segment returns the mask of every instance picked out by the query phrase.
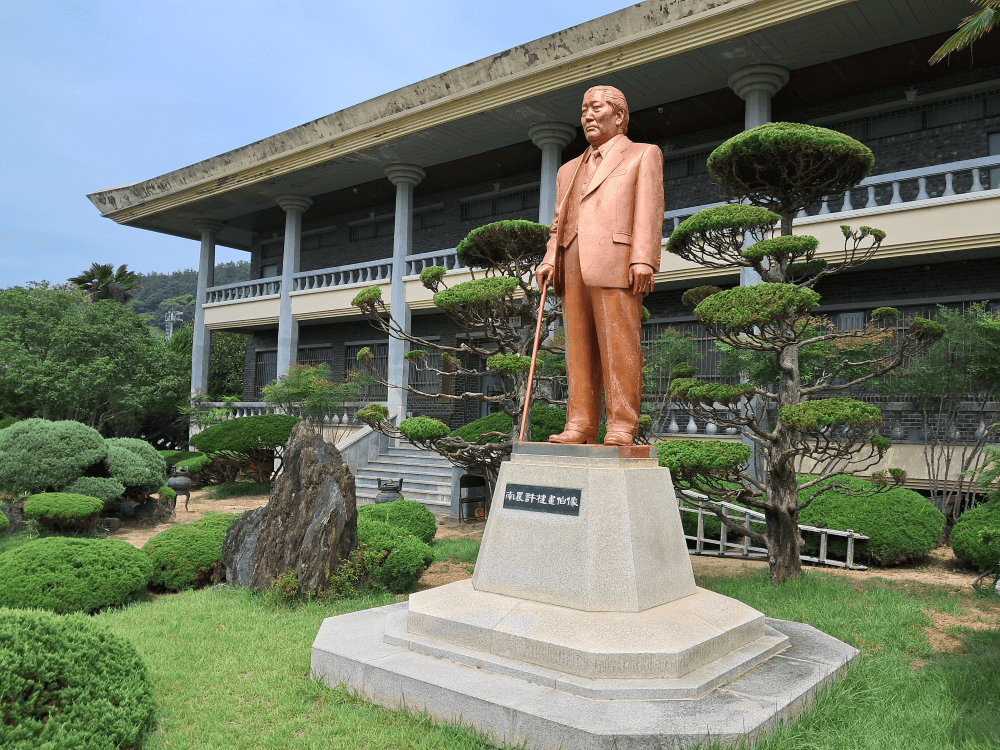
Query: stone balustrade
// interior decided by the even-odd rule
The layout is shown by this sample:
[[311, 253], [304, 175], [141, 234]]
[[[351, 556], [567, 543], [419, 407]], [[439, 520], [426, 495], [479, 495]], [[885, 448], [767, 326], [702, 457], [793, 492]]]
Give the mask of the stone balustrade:
[[259, 279], [212, 287], [206, 290], [205, 304], [225, 302], [233, 302], [248, 299], [270, 296], [277, 296], [280, 292], [281, 278], [272, 277], [265, 279]]
[[439, 251], [408, 256], [406, 260], [406, 277], [420, 274], [425, 268], [439, 266], [451, 270], [465, 267], [458, 258], [454, 248]]

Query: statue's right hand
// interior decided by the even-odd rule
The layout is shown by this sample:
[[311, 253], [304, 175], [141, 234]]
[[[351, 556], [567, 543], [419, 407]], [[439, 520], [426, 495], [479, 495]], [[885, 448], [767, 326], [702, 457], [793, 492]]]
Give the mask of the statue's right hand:
[[551, 264], [543, 263], [535, 271], [536, 281], [540, 290], [545, 289], [552, 285], [555, 277], [555, 269]]

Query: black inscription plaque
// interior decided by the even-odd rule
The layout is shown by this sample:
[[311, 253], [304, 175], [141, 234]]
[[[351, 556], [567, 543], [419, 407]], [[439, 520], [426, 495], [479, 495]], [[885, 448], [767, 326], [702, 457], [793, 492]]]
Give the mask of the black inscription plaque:
[[573, 489], [515, 484], [508, 484], [504, 494], [503, 504], [504, 508], [578, 516], [580, 512], [581, 494], [581, 489]]

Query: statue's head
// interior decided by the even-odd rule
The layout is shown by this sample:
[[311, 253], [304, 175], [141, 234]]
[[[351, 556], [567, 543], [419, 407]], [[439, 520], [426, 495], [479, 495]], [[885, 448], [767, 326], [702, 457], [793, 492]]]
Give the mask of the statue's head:
[[624, 94], [615, 87], [602, 85], [590, 88], [584, 95], [582, 106], [581, 122], [588, 142], [593, 146], [599, 146], [618, 134], [627, 134], [629, 118], [628, 106]]

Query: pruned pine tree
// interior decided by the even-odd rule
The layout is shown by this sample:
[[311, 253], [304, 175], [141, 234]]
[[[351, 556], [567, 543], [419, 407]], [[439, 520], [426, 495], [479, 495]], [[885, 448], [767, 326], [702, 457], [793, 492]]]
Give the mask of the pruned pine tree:
[[[420, 276], [423, 285], [434, 293], [434, 305], [459, 329], [454, 346], [408, 334], [390, 314], [378, 286], [367, 287], [352, 300], [376, 329], [391, 337], [408, 342], [410, 350], [404, 355], [418, 370], [440, 375], [441, 390], [432, 394], [412, 385], [390, 384], [372, 365], [372, 354], [366, 347], [357, 358], [374, 380], [390, 388], [404, 387], [408, 393], [445, 402], [464, 401], [495, 404], [513, 423], [513, 432], [489, 431], [470, 441], [451, 434], [451, 429], [441, 421], [424, 416], [412, 417], [392, 426], [385, 407], [375, 404], [360, 409], [356, 417], [389, 437], [405, 437], [418, 446], [438, 452], [459, 466], [485, 466], [496, 472], [502, 459], [509, 454], [523, 412], [535, 328], [541, 295], [533, 286], [534, 272], [544, 255], [550, 228], [533, 222], [516, 220], [493, 223], [473, 230], [456, 248], [458, 258], [472, 273], [473, 279], [448, 288], [445, 267], [425, 268]], [[543, 340], [539, 351], [554, 359], [564, 350], [557, 338], [543, 335], [561, 319], [560, 301], [549, 293], [542, 316]], [[503, 393], [489, 394], [478, 389], [452, 393], [456, 379], [477, 382], [491, 371], [502, 377]], [[552, 382], [561, 375], [550, 367], [551, 372], [537, 372], [533, 398], [551, 405], [565, 404], [553, 396]], [[439, 358], [430, 356], [432, 352], [440, 352], [440, 366], [435, 365]]]
[[[695, 378], [678, 378], [672, 383], [671, 397], [702, 419], [710, 419], [723, 428], [736, 427], [756, 448], [757, 472], [747, 471], [752, 450], [748, 444], [685, 440], [664, 442], [659, 454], [675, 478], [715, 500], [735, 502], [764, 512], [764, 531], [746, 528], [727, 518], [717, 506], [702, 504], [733, 530], [767, 546], [771, 578], [777, 582], [799, 575], [801, 539], [797, 528], [799, 512], [824, 491], [835, 488], [851, 494], [852, 488], [836, 483], [819, 484], [849, 467], [856, 472], [868, 471], [882, 459], [891, 442], [877, 433], [883, 419], [877, 407], [843, 396], [870, 380], [885, 375], [942, 335], [942, 327], [928, 319], [910, 318], [905, 334], [883, 325], [900, 315], [889, 307], [873, 311], [870, 322], [859, 330], [841, 331], [813, 311], [821, 298], [814, 288], [821, 279], [861, 266], [877, 252], [886, 235], [876, 228], [843, 226], [844, 252], [830, 250], [820, 255], [817, 238], [791, 234], [795, 212], [851, 188], [871, 172], [874, 160], [871, 151], [859, 142], [835, 131], [800, 124], [771, 123], [743, 132], [718, 147], [708, 158], [709, 173], [727, 199], [743, 201], [703, 210], [681, 223], [671, 236], [667, 248], [680, 257], [711, 268], [737, 267], [754, 269], [763, 283], [727, 289], [701, 287], [687, 291], [683, 299], [710, 334], [727, 349], [753, 358], [772, 375], [736, 385], [704, 383]], [[891, 470], [874, 475], [880, 485], [905, 481], [905, 471]], [[804, 461], [815, 461], [814, 476], [799, 477]], [[808, 354], [808, 372], [802, 371], [804, 354]]]

